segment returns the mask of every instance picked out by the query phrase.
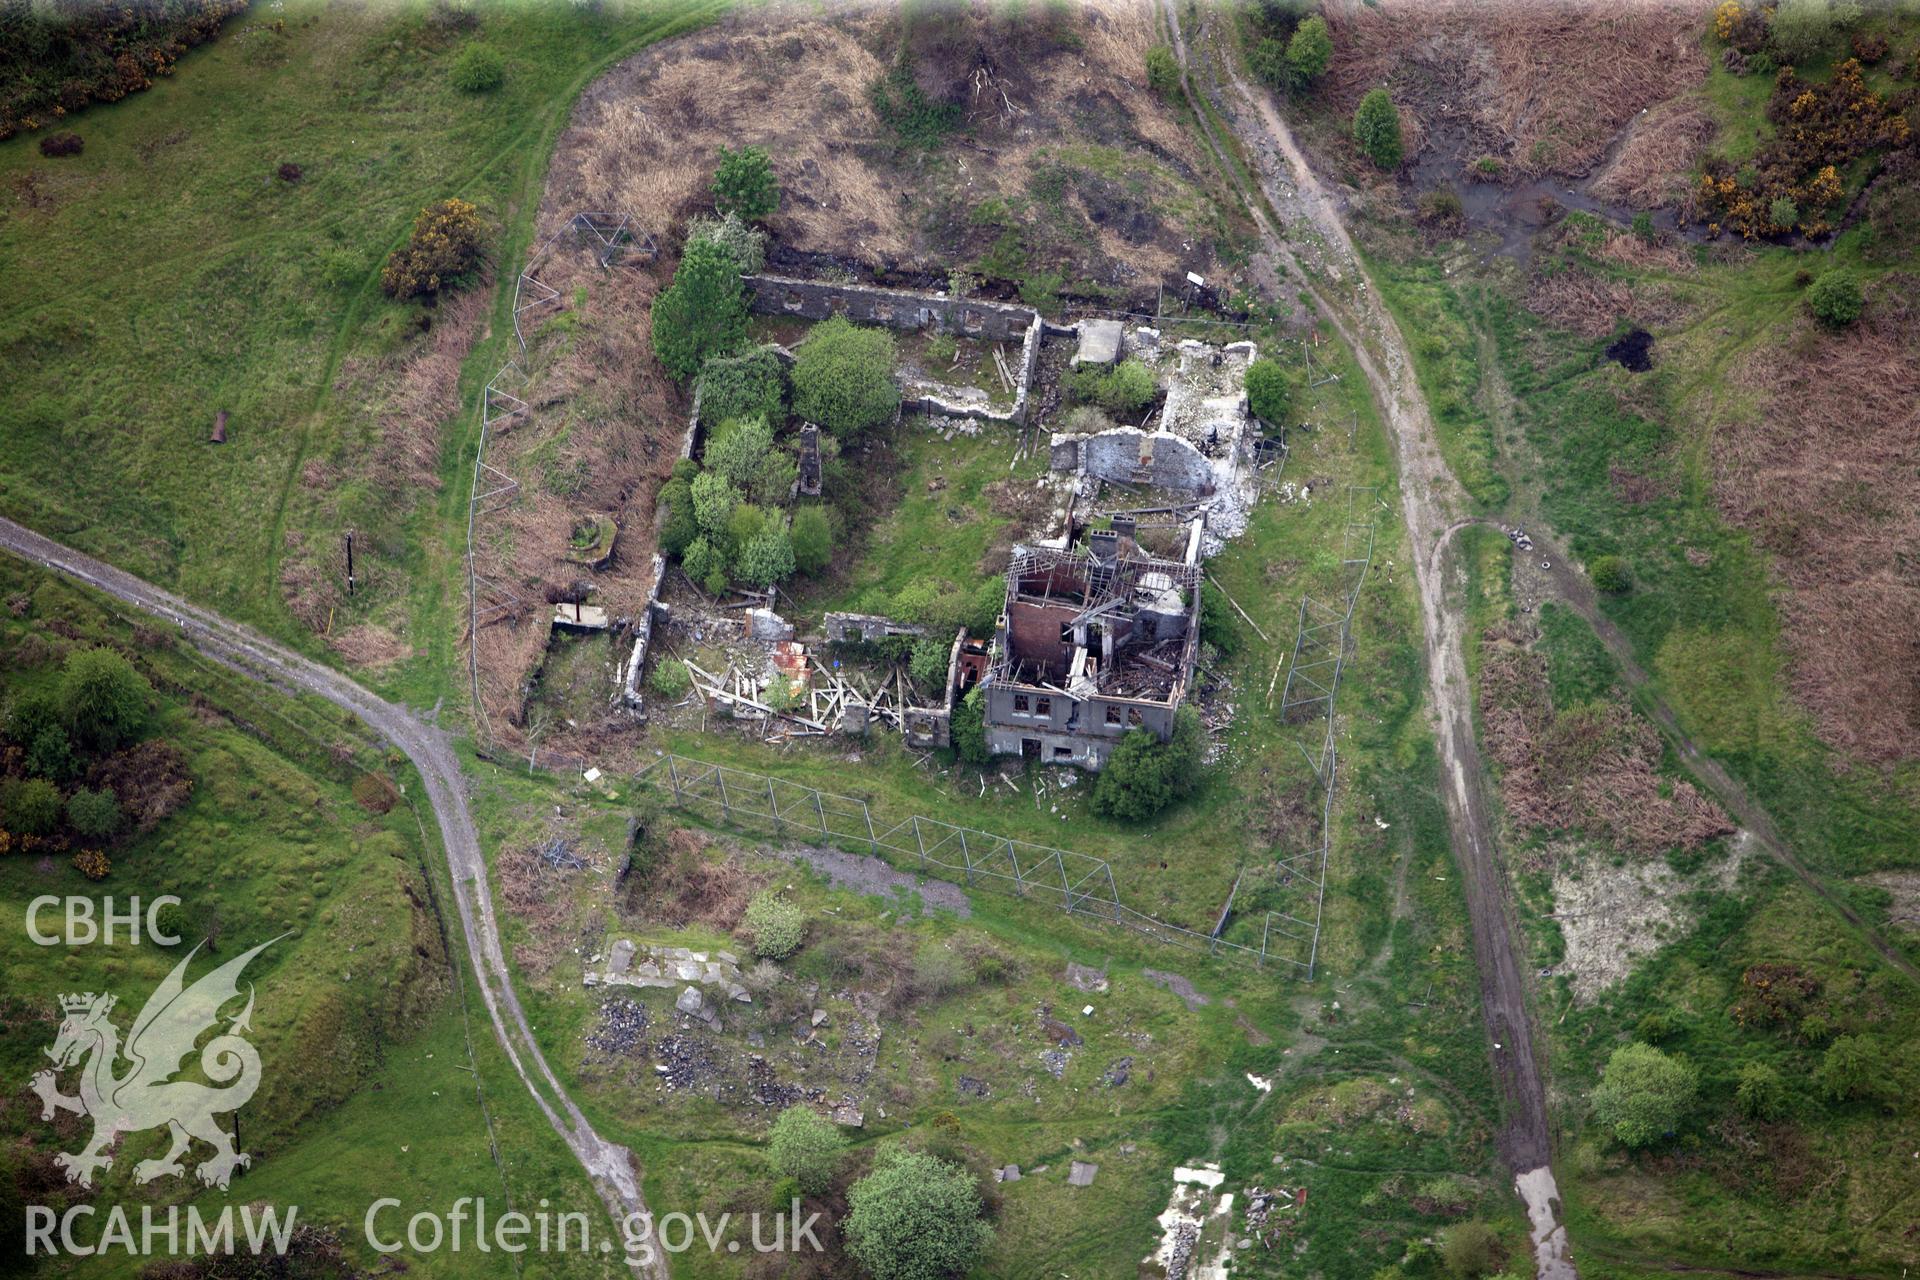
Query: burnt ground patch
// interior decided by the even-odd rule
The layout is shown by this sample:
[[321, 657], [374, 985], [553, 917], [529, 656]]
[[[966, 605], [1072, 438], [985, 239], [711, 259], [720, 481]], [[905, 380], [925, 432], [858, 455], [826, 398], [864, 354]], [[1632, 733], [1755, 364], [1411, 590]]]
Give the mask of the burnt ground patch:
[[1632, 372], [1647, 372], [1652, 368], [1651, 351], [1653, 340], [1651, 334], [1644, 329], [1634, 327], [1608, 346], [1605, 353], [1606, 357]]

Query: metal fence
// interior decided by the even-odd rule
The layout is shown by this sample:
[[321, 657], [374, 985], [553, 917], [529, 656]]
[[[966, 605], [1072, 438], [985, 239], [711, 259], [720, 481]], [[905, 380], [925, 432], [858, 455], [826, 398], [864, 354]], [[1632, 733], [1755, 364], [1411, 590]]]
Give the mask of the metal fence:
[[1080, 917], [1127, 928], [1166, 944], [1311, 974], [1311, 959], [1301, 960], [1279, 944], [1289, 939], [1311, 950], [1313, 940], [1291, 918], [1269, 913], [1257, 947], [1176, 925], [1130, 907], [1120, 900], [1110, 862], [1090, 855], [1036, 844], [916, 814], [896, 819], [877, 814], [866, 800], [825, 792], [801, 783], [667, 752], [641, 769], [633, 780], [651, 787], [681, 811], [751, 833], [811, 841], [877, 856], [935, 878], [1020, 897]]

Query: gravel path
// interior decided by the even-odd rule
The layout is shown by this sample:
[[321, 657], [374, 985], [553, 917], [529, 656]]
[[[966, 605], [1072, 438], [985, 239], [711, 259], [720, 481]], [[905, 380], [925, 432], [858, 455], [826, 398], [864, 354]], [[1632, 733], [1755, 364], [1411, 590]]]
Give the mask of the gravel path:
[[920, 894], [922, 916], [930, 916], [941, 909], [964, 919], [971, 916], [970, 901], [962, 888], [946, 881], [922, 878], [897, 870], [880, 858], [811, 845], [790, 845], [772, 851], [787, 861], [802, 861], [828, 878], [833, 887], [879, 896], [905, 905], [914, 893]]
[[[459, 764], [443, 733], [406, 709], [379, 698], [351, 680], [244, 627], [0, 517], [0, 549], [88, 585], [175, 625], [198, 650], [243, 674], [286, 690], [315, 694], [354, 714], [408, 756], [421, 776], [442, 837], [464, 937], [495, 1034], [513, 1066], [558, 1135], [568, 1144], [616, 1220], [647, 1212], [631, 1152], [598, 1136], [556, 1077], [538, 1048], [512, 985], [500, 941], [485, 864]], [[631, 1259], [636, 1274], [666, 1280], [667, 1267], [659, 1253]]]
[[[1441, 457], [1434, 422], [1418, 386], [1407, 341], [1373, 288], [1343, 224], [1339, 205], [1319, 182], [1268, 94], [1250, 88], [1239, 75], [1231, 54], [1209, 53], [1203, 62], [1189, 56], [1173, 0], [1162, 3], [1190, 94], [1204, 93], [1235, 132], [1255, 168], [1261, 199], [1246, 200], [1276, 262], [1292, 265], [1287, 284], [1299, 280], [1353, 353], [1381, 408], [1395, 454], [1403, 512], [1409, 534], [1422, 621], [1429, 697], [1442, 765], [1442, 790], [1453, 848], [1464, 882], [1492, 1064], [1503, 1105], [1497, 1144], [1530, 1215], [1539, 1280], [1575, 1280], [1552, 1171], [1544, 1079], [1535, 1050], [1507, 888], [1485, 791], [1486, 775], [1473, 727], [1471, 687], [1465, 666], [1466, 620], [1446, 586], [1441, 548], [1457, 514], [1467, 509], [1464, 492]], [[1209, 35], [1207, 18], [1200, 28], [1202, 42], [1231, 37]]]

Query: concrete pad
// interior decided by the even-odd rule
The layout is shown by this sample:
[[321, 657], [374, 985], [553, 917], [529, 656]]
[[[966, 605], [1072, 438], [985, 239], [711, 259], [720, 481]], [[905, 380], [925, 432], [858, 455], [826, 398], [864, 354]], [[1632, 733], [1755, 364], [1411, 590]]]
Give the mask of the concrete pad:
[[1120, 321], [1107, 319], [1086, 319], [1078, 324], [1079, 346], [1072, 360], [1073, 364], [1089, 363], [1111, 365], [1117, 362], [1123, 338], [1123, 326]]

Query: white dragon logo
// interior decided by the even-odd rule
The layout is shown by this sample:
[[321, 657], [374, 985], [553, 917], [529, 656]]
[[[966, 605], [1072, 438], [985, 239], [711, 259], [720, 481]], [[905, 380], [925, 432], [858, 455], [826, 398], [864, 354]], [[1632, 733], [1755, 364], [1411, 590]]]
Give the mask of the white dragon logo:
[[[53, 1046], [45, 1051], [56, 1067], [35, 1073], [29, 1087], [41, 1098], [43, 1121], [62, 1110], [92, 1117], [96, 1126], [91, 1140], [81, 1152], [54, 1156], [70, 1181], [90, 1188], [95, 1171], [112, 1167], [112, 1156], [104, 1153], [123, 1134], [167, 1126], [173, 1143], [164, 1158], [140, 1161], [134, 1172], [138, 1184], [185, 1172], [180, 1160], [194, 1138], [214, 1147], [214, 1156], [197, 1166], [195, 1174], [204, 1185], [227, 1189], [233, 1170], [250, 1165], [251, 1156], [237, 1151], [215, 1114], [237, 1110], [251, 1098], [260, 1082], [260, 1060], [255, 1047], [238, 1033], [249, 1030], [254, 997], [249, 983], [246, 1008], [200, 1050], [199, 1069], [220, 1089], [194, 1081], [175, 1080], [202, 1034], [219, 1023], [219, 1009], [238, 996], [240, 972], [276, 938], [240, 955], [187, 987], [182, 980], [197, 947], [172, 970], [139, 1013], [123, 1050], [110, 1016], [116, 996], [90, 993], [60, 997], [64, 1018]], [[56, 1074], [84, 1060], [76, 1098], [58, 1092]], [[114, 1074], [121, 1059], [130, 1064], [124, 1074]]]

